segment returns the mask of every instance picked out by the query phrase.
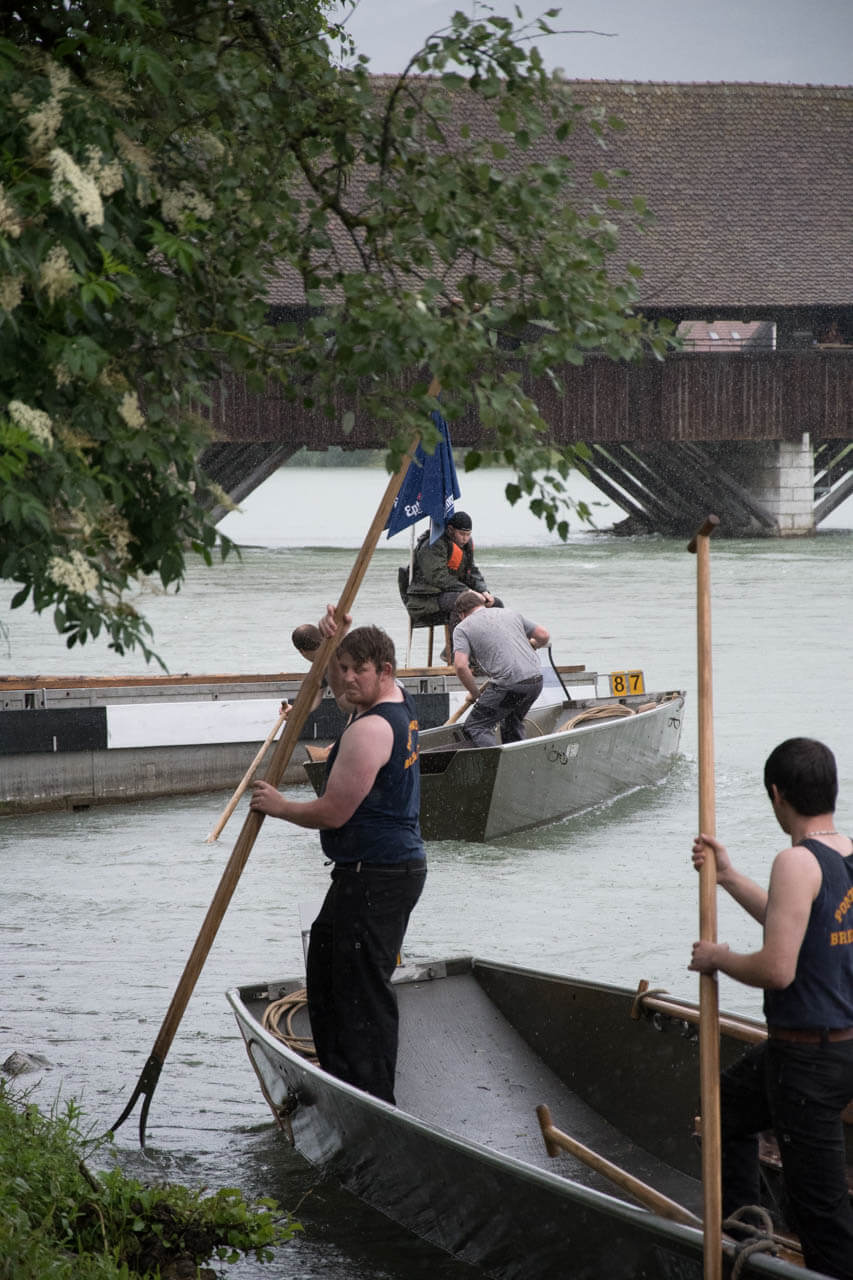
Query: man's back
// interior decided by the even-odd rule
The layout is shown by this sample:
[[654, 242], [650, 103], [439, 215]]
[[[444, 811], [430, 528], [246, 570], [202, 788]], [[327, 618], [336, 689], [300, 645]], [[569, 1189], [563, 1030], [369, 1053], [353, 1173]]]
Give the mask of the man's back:
[[514, 610], [478, 608], [461, 621], [453, 632], [453, 649], [460, 648], [476, 658], [477, 663], [491, 680], [498, 684], [514, 684], [540, 674], [540, 663], [527, 637], [536, 625]]

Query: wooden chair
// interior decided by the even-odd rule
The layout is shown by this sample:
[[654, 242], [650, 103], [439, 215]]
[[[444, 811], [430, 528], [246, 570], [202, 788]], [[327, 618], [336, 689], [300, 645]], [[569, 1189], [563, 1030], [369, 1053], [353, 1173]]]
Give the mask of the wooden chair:
[[[445, 633], [445, 649], [450, 654], [451, 636], [448, 615], [437, 611], [414, 620], [409, 613], [409, 621], [408, 642], [406, 660], [406, 667], [411, 666], [411, 654], [414, 629], [428, 628], [428, 650], [427, 665], [431, 667], [433, 663], [434, 641], [434, 627], [443, 625]], [[400, 566], [398, 570], [398, 587], [401, 598], [408, 611], [407, 596], [410, 579], [410, 571], [409, 566]]]

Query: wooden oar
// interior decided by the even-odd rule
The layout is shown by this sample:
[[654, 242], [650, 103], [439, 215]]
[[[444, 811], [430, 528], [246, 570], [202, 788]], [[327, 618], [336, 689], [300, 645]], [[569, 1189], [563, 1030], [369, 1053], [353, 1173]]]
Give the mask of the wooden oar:
[[[722, 1201], [721, 1180], [719, 1008], [717, 975], [700, 974], [700, 1020], [699, 1027], [704, 1237], [704, 1280], [722, 1280]], [[697, 558], [698, 758], [699, 764], [699, 831], [710, 835], [715, 835], [715, 813], [709, 538], [720, 521], [710, 514], [687, 547]], [[716, 876], [714, 859], [708, 856], [700, 869], [700, 939], [706, 941], [716, 941]]]
[[555, 1157], [559, 1148], [565, 1150], [630, 1194], [646, 1207], [663, 1217], [692, 1226], [701, 1226], [701, 1220], [685, 1207], [665, 1196], [627, 1171], [552, 1125], [549, 1107], [540, 1104], [536, 1109], [548, 1156]]
[[[455, 724], [465, 712], [476, 700], [475, 696], [469, 693], [461, 706], [445, 721], [445, 726]], [[477, 697], [480, 695], [490, 682], [488, 680], [479, 691]]]
[[285, 703], [279, 717], [252, 761], [217, 823], [207, 838], [206, 843], [215, 842], [232, 814], [239, 800], [252, 780], [254, 775], [271, 743], [284, 723], [291, 708], [290, 703]]
[[[145, 1146], [145, 1126], [150, 1103], [166, 1057], [200, 972], [260, 829], [264, 815], [251, 809], [247, 816], [183, 972], [149, 1057], [128, 1103], [110, 1131], [115, 1131], [129, 1115], [139, 1097], [144, 1098], [139, 1123], [140, 1146]], [[304, 724], [313, 707], [327, 666], [338, 643], [335, 636], [325, 638], [315, 654], [311, 668], [301, 685], [282, 734], [274, 751], [264, 779], [274, 786], [278, 787]], [[416, 436], [397, 473], [389, 482], [335, 610], [335, 619], [340, 622], [351, 609], [377, 543], [386, 523], [418, 443]]]

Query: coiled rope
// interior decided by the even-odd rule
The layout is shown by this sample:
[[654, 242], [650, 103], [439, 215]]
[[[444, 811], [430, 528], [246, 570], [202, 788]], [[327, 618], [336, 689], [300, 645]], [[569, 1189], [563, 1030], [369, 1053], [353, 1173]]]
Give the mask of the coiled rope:
[[632, 716], [636, 713], [631, 707], [621, 703], [614, 703], [586, 708], [560, 726], [557, 732], [563, 732], [583, 723], [591, 721]]
[[[746, 1234], [750, 1239], [739, 1241], [735, 1246], [735, 1256], [732, 1272], [732, 1280], [738, 1280], [742, 1273], [750, 1257], [759, 1252], [765, 1252], [777, 1257], [779, 1250], [778, 1243], [774, 1236], [772, 1219], [769, 1214], [762, 1206], [752, 1205], [741, 1207], [723, 1222], [723, 1229], [730, 1231], [732, 1227], [739, 1233]], [[745, 1213], [759, 1220], [760, 1226], [744, 1220]]]
[[265, 1029], [299, 1055], [314, 1063], [318, 1061], [312, 1037], [298, 1036], [294, 1030], [294, 1019], [299, 1012], [307, 1008], [307, 989], [301, 988], [290, 993], [269, 1004], [264, 1012], [262, 1022]]

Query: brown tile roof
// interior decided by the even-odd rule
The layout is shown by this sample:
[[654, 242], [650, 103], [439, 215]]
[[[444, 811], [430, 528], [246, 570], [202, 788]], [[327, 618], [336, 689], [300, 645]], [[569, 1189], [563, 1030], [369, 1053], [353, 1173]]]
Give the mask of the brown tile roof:
[[[628, 228], [623, 234], [624, 253], [645, 268], [640, 300], [648, 307], [709, 309], [728, 315], [742, 308], [770, 311], [787, 307], [849, 306], [853, 297], [853, 146], [853, 88], [781, 84], [566, 81], [575, 102], [622, 119], [625, 131], [609, 133], [605, 152], [585, 129], [577, 128], [565, 145], [574, 161], [579, 183], [575, 201], [582, 206], [592, 170], [607, 167], [627, 168], [631, 176], [623, 182], [625, 195], [642, 195], [657, 217], [654, 227], [641, 236]], [[496, 132], [487, 102], [458, 90], [459, 114], [480, 138]], [[297, 281], [281, 274], [271, 281], [270, 302], [284, 304], [299, 302]], [[523, 154], [537, 160], [558, 145], [545, 139]], [[379, 93], [394, 80], [389, 77], [374, 77]], [[522, 157], [511, 154], [503, 163], [518, 168]]]

